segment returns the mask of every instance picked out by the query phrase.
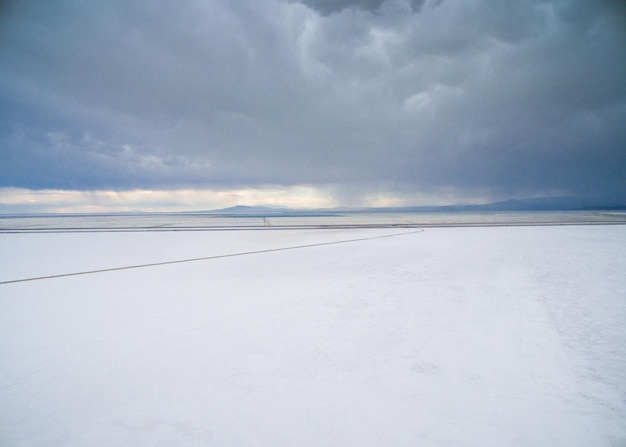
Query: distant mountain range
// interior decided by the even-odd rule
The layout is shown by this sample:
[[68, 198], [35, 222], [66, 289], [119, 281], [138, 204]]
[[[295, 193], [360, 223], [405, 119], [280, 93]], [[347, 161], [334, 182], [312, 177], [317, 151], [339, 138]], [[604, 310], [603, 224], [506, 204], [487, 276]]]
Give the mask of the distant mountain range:
[[626, 199], [608, 198], [603, 199], [593, 198], [561, 197], [541, 197], [525, 199], [514, 199], [484, 204], [463, 204], [439, 206], [374, 207], [356, 208], [345, 207], [339, 208], [311, 209], [295, 209], [280, 207], [254, 206], [246, 206], [240, 205], [222, 209], [207, 211], [212, 214], [232, 214], [270, 216], [277, 216], [285, 214], [328, 215], [343, 213], [359, 213], [366, 212], [370, 213], [409, 212], [464, 212], [529, 211], [564, 211], [587, 210], [626, 210]]
[[626, 200], [621, 201], [614, 199], [599, 199], [568, 197], [539, 197], [541, 198], [517, 199], [513, 199], [485, 204], [465, 204], [442, 206], [426, 206], [404, 207], [403, 209], [407, 211], [514, 211], [563, 211], [586, 210], [626, 210]]

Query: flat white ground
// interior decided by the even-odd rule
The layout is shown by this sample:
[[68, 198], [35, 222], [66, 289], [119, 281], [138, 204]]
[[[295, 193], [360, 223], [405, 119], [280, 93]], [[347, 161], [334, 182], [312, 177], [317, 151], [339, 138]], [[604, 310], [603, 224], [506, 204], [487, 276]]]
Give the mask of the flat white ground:
[[[393, 237], [144, 268], [0, 285], [0, 446], [480, 446], [626, 446], [626, 226], [555, 227], [443, 228]], [[81, 271], [403, 233], [405, 229], [131, 233], [0, 234], [0, 281]]]

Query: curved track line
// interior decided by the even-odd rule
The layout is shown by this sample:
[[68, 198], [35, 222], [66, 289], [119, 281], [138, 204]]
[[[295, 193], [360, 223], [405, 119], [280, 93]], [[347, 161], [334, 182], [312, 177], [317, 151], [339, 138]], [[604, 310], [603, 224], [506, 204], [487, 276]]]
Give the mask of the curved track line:
[[422, 229], [414, 231], [394, 234], [353, 239], [294, 246], [235, 253], [177, 260], [142, 264], [93, 270], [52, 275], [1, 281], [0, 285], [59, 278], [109, 272], [159, 266], [209, 260], [274, 252], [292, 250], [315, 247], [379, 239], [419, 233], [425, 231]]

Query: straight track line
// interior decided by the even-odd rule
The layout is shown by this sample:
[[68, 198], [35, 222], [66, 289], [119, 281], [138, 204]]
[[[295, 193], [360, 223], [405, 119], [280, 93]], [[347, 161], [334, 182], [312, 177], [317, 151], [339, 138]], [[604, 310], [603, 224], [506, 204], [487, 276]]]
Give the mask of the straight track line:
[[92, 270], [52, 275], [0, 281], [0, 285], [60, 278], [101, 273], [143, 268], [176, 264], [202, 261], [233, 257], [259, 254], [291, 250], [356, 242], [400, 236], [419, 233], [424, 231], [422, 228], [415, 231], [386, 235], [352, 239], [295, 246], [268, 249], [253, 251], [210, 256], [159, 262]]

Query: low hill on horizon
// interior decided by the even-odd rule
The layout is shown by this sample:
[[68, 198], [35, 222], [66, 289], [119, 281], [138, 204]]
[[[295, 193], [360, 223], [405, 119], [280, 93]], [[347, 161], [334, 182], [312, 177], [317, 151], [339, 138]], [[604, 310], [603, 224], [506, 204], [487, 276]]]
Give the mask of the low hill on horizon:
[[451, 212], [474, 211], [555, 211], [616, 210], [626, 210], [626, 201], [615, 198], [589, 198], [567, 197], [537, 197], [525, 199], [512, 199], [484, 204], [462, 204], [431, 206], [374, 207], [348, 207], [326, 208], [310, 208], [304, 209], [283, 207], [238, 205], [226, 208], [204, 211], [213, 214], [238, 214], [247, 215], [252, 214], [275, 215], [299, 213], [303, 214], [318, 213], [324, 213], [391, 212]]

